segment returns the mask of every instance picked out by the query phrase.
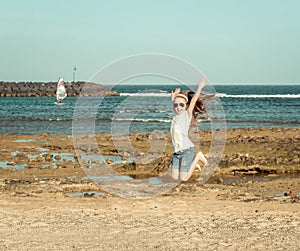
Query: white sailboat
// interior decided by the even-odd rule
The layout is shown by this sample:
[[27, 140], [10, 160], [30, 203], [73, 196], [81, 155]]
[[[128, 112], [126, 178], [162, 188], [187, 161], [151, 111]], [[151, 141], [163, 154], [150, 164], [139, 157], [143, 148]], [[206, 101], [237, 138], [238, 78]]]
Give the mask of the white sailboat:
[[63, 102], [61, 101], [67, 97], [67, 93], [64, 85], [64, 80], [63, 78], [59, 78], [57, 86], [56, 96], [56, 100], [58, 100], [54, 103], [57, 105], [64, 105], [64, 103], [61, 103]]

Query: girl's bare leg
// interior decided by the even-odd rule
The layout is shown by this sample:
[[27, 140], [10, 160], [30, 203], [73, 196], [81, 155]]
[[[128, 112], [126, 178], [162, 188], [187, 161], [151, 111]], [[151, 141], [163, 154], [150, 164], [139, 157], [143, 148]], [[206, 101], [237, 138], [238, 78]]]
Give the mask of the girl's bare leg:
[[207, 164], [207, 160], [201, 151], [200, 152], [199, 151], [197, 155], [199, 159], [204, 166]]
[[179, 169], [173, 169], [172, 167], [172, 171], [171, 176], [174, 180], [178, 180], [179, 176]]
[[202, 152], [198, 152], [193, 161], [190, 168], [189, 172], [182, 172], [179, 174], [182, 181], [187, 181], [192, 175], [195, 169], [198, 168], [201, 172], [201, 169], [198, 163], [198, 161], [202, 161], [200, 162], [205, 166], [207, 163], [207, 161], [205, 157]]

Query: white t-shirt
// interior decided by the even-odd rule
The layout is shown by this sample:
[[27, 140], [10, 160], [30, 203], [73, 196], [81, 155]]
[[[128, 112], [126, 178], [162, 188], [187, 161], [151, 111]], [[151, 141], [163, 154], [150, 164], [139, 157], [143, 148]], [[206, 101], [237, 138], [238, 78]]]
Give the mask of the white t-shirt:
[[171, 130], [170, 128], [171, 134], [173, 147], [173, 151], [176, 152], [184, 150], [194, 146], [194, 145], [191, 141], [188, 136], [188, 134], [190, 127], [192, 116], [189, 116], [189, 115], [186, 109], [182, 114], [173, 116], [173, 119], [171, 123]]

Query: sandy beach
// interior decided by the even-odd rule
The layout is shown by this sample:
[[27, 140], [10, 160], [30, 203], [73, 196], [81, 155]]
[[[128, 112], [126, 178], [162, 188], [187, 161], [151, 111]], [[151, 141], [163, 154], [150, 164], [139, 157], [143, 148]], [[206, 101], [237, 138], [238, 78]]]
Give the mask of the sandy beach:
[[[0, 204], [1, 221], [0, 226], [0, 250], [7, 250], [298, 250], [300, 233], [300, 192], [299, 129], [233, 129], [227, 130], [227, 142], [219, 168], [205, 185], [200, 185], [198, 179], [200, 174], [196, 172], [188, 182], [179, 184], [171, 190], [151, 198], [141, 199], [131, 199], [121, 198], [107, 193], [88, 179], [82, 179], [86, 174], [77, 162], [71, 135], [1, 135]], [[113, 160], [107, 160], [119, 174], [135, 177], [153, 177], [164, 171], [170, 160], [171, 149], [167, 146], [159, 163], [133, 168], [130, 163], [113, 165]], [[112, 157], [119, 154], [114, 149], [111, 135], [96, 135], [97, 143], [101, 144], [102, 152]], [[147, 147], [147, 135], [137, 133], [131, 136], [132, 144], [142, 153]], [[208, 152], [211, 136], [209, 131], [201, 131], [201, 149], [204, 153]]]
[[0, 251], [246, 251], [300, 251], [300, 13], [300, 0], [189, 1], [1, 1], [0, 68]]

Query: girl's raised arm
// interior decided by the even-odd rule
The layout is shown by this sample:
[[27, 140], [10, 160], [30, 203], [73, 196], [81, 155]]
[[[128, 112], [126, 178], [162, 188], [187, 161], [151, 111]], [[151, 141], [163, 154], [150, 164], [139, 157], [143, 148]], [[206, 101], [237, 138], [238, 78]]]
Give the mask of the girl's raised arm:
[[171, 95], [172, 101], [173, 101], [176, 95], [180, 93], [180, 88], [176, 88], [174, 92], [172, 90]]
[[192, 99], [188, 108], [188, 113], [191, 117], [192, 116], [195, 105], [198, 99], [202, 89], [206, 84], [206, 78], [204, 77], [203, 76], [201, 80], [198, 84], [197, 90], [196, 91]]

